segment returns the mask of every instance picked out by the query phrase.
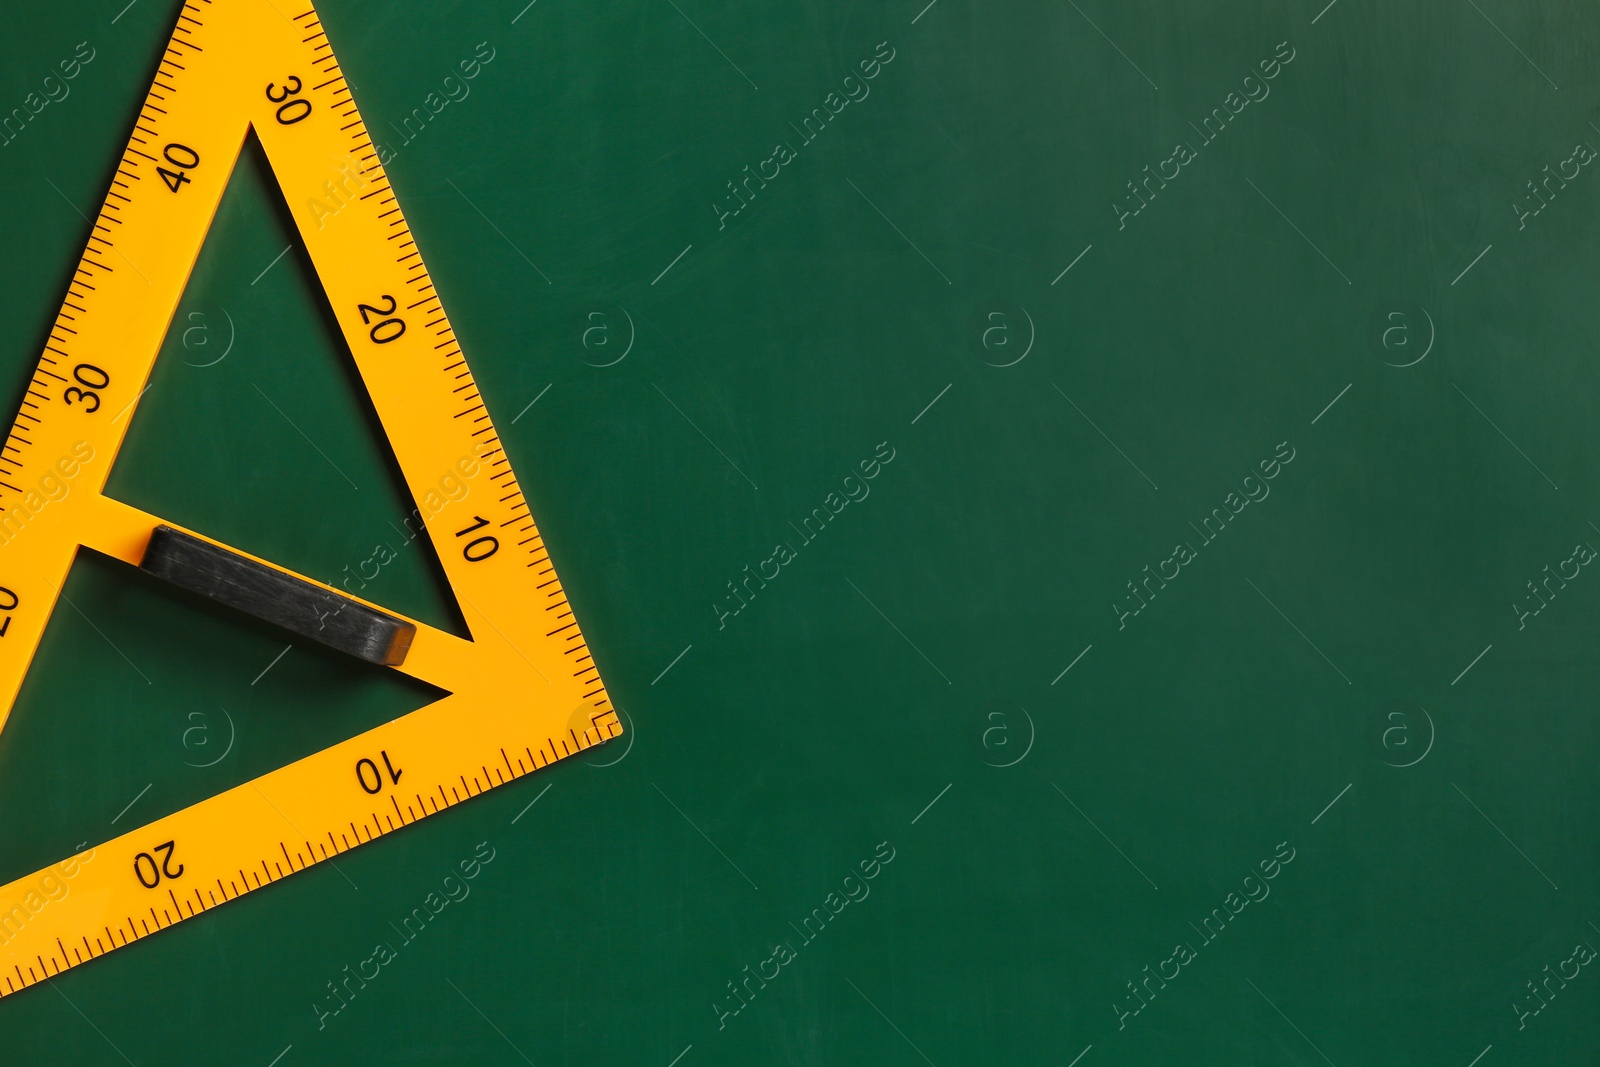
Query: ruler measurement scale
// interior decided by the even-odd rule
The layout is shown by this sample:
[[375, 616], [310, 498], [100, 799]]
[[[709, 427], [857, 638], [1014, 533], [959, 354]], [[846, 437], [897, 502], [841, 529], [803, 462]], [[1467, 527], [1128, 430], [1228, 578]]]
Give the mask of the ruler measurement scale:
[[[98, 846], [75, 863], [65, 896], [34, 909], [28, 897], [53, 867], [0, 887], [0, 995], [6, 995], [619, 734], [621, 729], [502, 445], [314, 8], [289, 18], [267, 0], [191, 0], [184, 6], [0, 459], [0, 725], [11, 707], [80, 544], [137, 566], [160, 519], [101, 493], [249, 129], [256, 130], [419, 510], [473, 637], [470, 642], [422, 624], [400, 670], [450, 692], [439, 701]], [[46, 500], [30, 489], [75, 460], [81, 469], [64, 499]], [[461, 477], [469, 492], [447, 501], [434, 489], [446, 474]], [[355, 191], [333, 182], [353, 171], [361, 180]]]

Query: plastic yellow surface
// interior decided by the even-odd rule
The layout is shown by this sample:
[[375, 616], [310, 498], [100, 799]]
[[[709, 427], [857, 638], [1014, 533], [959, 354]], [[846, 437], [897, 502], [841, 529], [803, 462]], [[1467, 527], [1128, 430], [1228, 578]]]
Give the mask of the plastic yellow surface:
[[[80, 545], [136, 565], [159, 518], [100, 494], [249, 128], [255, 128], [269, 159], [472, 635], [470, 642], [421, 623], [402, 671], [450, 693], [431, 705], [0, 888], [0, 995], [7, 994], [622, 732], [520, 490], [314, 10], [303, 0], [279, 7], [269, 0], [188, 3], [152, 87], [0, 463], [0, 609], [0, 695], [0, 726], [9, 713]], [[50, 875], [71, 877], [72, 893], [46, 907], [30, 907]], [[59, 500], [46, 490], [70, 470], [72, 491]], [[453, 476], [467, 489], [440, 493]]]

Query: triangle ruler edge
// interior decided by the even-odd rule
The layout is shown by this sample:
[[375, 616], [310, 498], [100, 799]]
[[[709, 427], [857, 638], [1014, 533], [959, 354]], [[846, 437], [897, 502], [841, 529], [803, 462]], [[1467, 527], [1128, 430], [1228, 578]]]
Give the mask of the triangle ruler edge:
[[[270, 0], [187, 0], [0, 456], [0, 728], [11, 710], [80, 546], [150, 570], [157, 529], [278, 581], [415, 629], [402, 662], [379, 661], [447, 692], [433, 703], [0, 887], [0, 998], [623, 732], [525, 500], [311, 1], [295, 0], [287, 15]], [[262, 145], [470, 633], [466, 641], [103, 496], [107, 478], [250, 130]], [[447, 475], [459, 478], [467, 492], [446, 499], [437, 488]]]

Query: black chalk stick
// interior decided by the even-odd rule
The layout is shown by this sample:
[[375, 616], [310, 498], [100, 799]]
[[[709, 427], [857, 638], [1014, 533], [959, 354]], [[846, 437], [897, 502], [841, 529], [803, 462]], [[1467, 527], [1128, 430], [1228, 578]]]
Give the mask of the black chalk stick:
[[163, 525], [155, 530], [141, 564], [142, 570], [179, 586], [320, 643], [372, 663], [393, 666], [403, 663], [415, 634], [415, 625], [176, 529]]

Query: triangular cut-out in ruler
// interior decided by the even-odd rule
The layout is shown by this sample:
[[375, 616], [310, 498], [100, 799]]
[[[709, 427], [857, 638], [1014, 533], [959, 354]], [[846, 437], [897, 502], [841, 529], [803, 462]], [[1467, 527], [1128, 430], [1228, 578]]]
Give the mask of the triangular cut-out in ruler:
[[[284, 11], [272, 0], [190, 0], [182, 11], [0, 459], [0, 725], [10, 711], [77, 551], [86, 547], [436, 686], [448, 695], [428, 706], [0, 887], [0, 996], [7, 995], [611, 737], [622, 731], [509, 463], [315, 11], [303, 0]], [[106, 479], [249, 129], [258, 134], [468, 628], [470, 641], [410, 620], [103, 495]]]
[[[393, 455], [258, 136], [251, 130], [231, 176], [108, 478], [105, 494], [237, 548], [459, 636], [471, 636]], [[280, 639], [256, 666], [217, 663], [224, 671], [248, 670], [247, 682], [285, 645]], [[111, 638], [118, 620], [92, 616]], [[266, 627], [248, 627], [270, 641], [282, 636]], [[442, 494], [460, 493], [455, 481], [444, 481]], [[24, 709], [35, 677], [31, 675], [17, 713]], [[337, 672], [338, 654], [320, 658]]]

